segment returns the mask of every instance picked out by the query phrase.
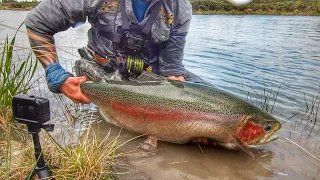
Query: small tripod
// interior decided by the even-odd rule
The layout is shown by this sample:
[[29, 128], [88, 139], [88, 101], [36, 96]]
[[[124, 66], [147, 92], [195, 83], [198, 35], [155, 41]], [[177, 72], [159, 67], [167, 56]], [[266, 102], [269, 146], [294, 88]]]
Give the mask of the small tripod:
[[47, 164], [46, 164], [44, 159], [42, 150], [40, 142], [39, 133], [41, 130], [41, 128], [45, 129], [47, 131], [53, 131], [54, 129], [54, 125], [52, 124], [40, 125], [28, 124], [28, 133], [32, 135], [33, 139], [35, 153], [35, 157], [37, 162], [36, 166], [32, 171], [30, 175], [25, 179], [32, 179], [33, 176], [37, 174], [38, 176], [41, 180], [46, 179], [55, 179], [51, 177], [52, 175], [51, 171], [48, 168]]

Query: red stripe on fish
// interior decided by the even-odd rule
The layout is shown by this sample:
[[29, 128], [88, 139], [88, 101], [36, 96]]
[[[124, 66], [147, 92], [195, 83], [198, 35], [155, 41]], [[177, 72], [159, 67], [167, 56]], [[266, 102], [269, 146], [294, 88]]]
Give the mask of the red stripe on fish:
[[195, 112], [188, 112], [180, 110], [169, 108], [153, 107], [149, 105], [147, 106], [142, 106], [129, 104], [125, 104], [115, 100], [111, 100], [111, 108], [116, 111], [127, 114], [128, 115], [133, 117], [137, 117], [141, 119], [152, 120], [182, 120], [189, 119], [187, 120], [203, 118], [204, 119], [208, 119], [213, 116], [208, 114]]

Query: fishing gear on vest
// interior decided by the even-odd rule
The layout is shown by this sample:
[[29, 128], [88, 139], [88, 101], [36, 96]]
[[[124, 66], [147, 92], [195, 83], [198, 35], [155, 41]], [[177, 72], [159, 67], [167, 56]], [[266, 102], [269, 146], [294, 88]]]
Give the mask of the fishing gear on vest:
[[107, 58], [104, 58], [98, 55], [88, 48], [84, 47], [77, 50], [82, 58], [95, 62], [102, 66], [106, 72], [111, 73], [117, 70], [119, 70], [121, 74], [124, 79], [133, 78], [135, 78], [141, 74], [143, 70], [147, 70], [151, 67], [145, 61], [144, 59], [139, 56], [132, 55], [112, 56], [107, 56]]
[[94, 52], [88, 48], [79, 49], [79, 54], [84, 58], [92, 60], [103, 66], [106, 72], [113, 72], [119, 69], [123, 77], [123, 78], [136, 77], [140, 75], [142, 71], [149, 67], [148, 63], [145, 61], [144, 54], [148, 49], [153, 47], [157, 45], [151, 39], [151, 29], [154, 22], [160, 9], [163, 0], [160, 0], [153, 5], [151, 9], [149, 9], [150, 14], [147, 21], [143, 27], [133, 24], [129, 24], [129, 19], [126, 13], [125, 8], [125, 0], [120, 0], [120, 7], [122, 23], [122, 27], [118, 27], [117, 32], [109, 32], [103, 31], [103, 27], [102, 29], [96, 28], [100, 35], [105, 38], [113, 42], [113, 49], [114, 55], [99, 55]]

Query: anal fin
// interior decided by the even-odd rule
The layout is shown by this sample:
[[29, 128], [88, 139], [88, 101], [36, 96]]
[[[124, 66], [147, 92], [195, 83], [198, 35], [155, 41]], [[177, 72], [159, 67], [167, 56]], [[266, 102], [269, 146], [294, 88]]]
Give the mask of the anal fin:
[[142, 143], [140, 143], [140, 145], [138, 147], [143, 150], [145, 151], [149, 151], [148, 152], [157, 150], [157, 138], [153, 136], [148, 136], [148, 138]]

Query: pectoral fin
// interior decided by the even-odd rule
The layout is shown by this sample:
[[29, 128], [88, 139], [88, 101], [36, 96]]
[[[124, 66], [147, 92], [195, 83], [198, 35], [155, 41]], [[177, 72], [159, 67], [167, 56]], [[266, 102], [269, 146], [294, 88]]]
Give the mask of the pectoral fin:
[[254, 159], [255, 157], [253, 153], [245, 146], [241, 140], [235, 137], [234, 136], [233, 141], [236, 145], [238, 147], [249, 155]]

